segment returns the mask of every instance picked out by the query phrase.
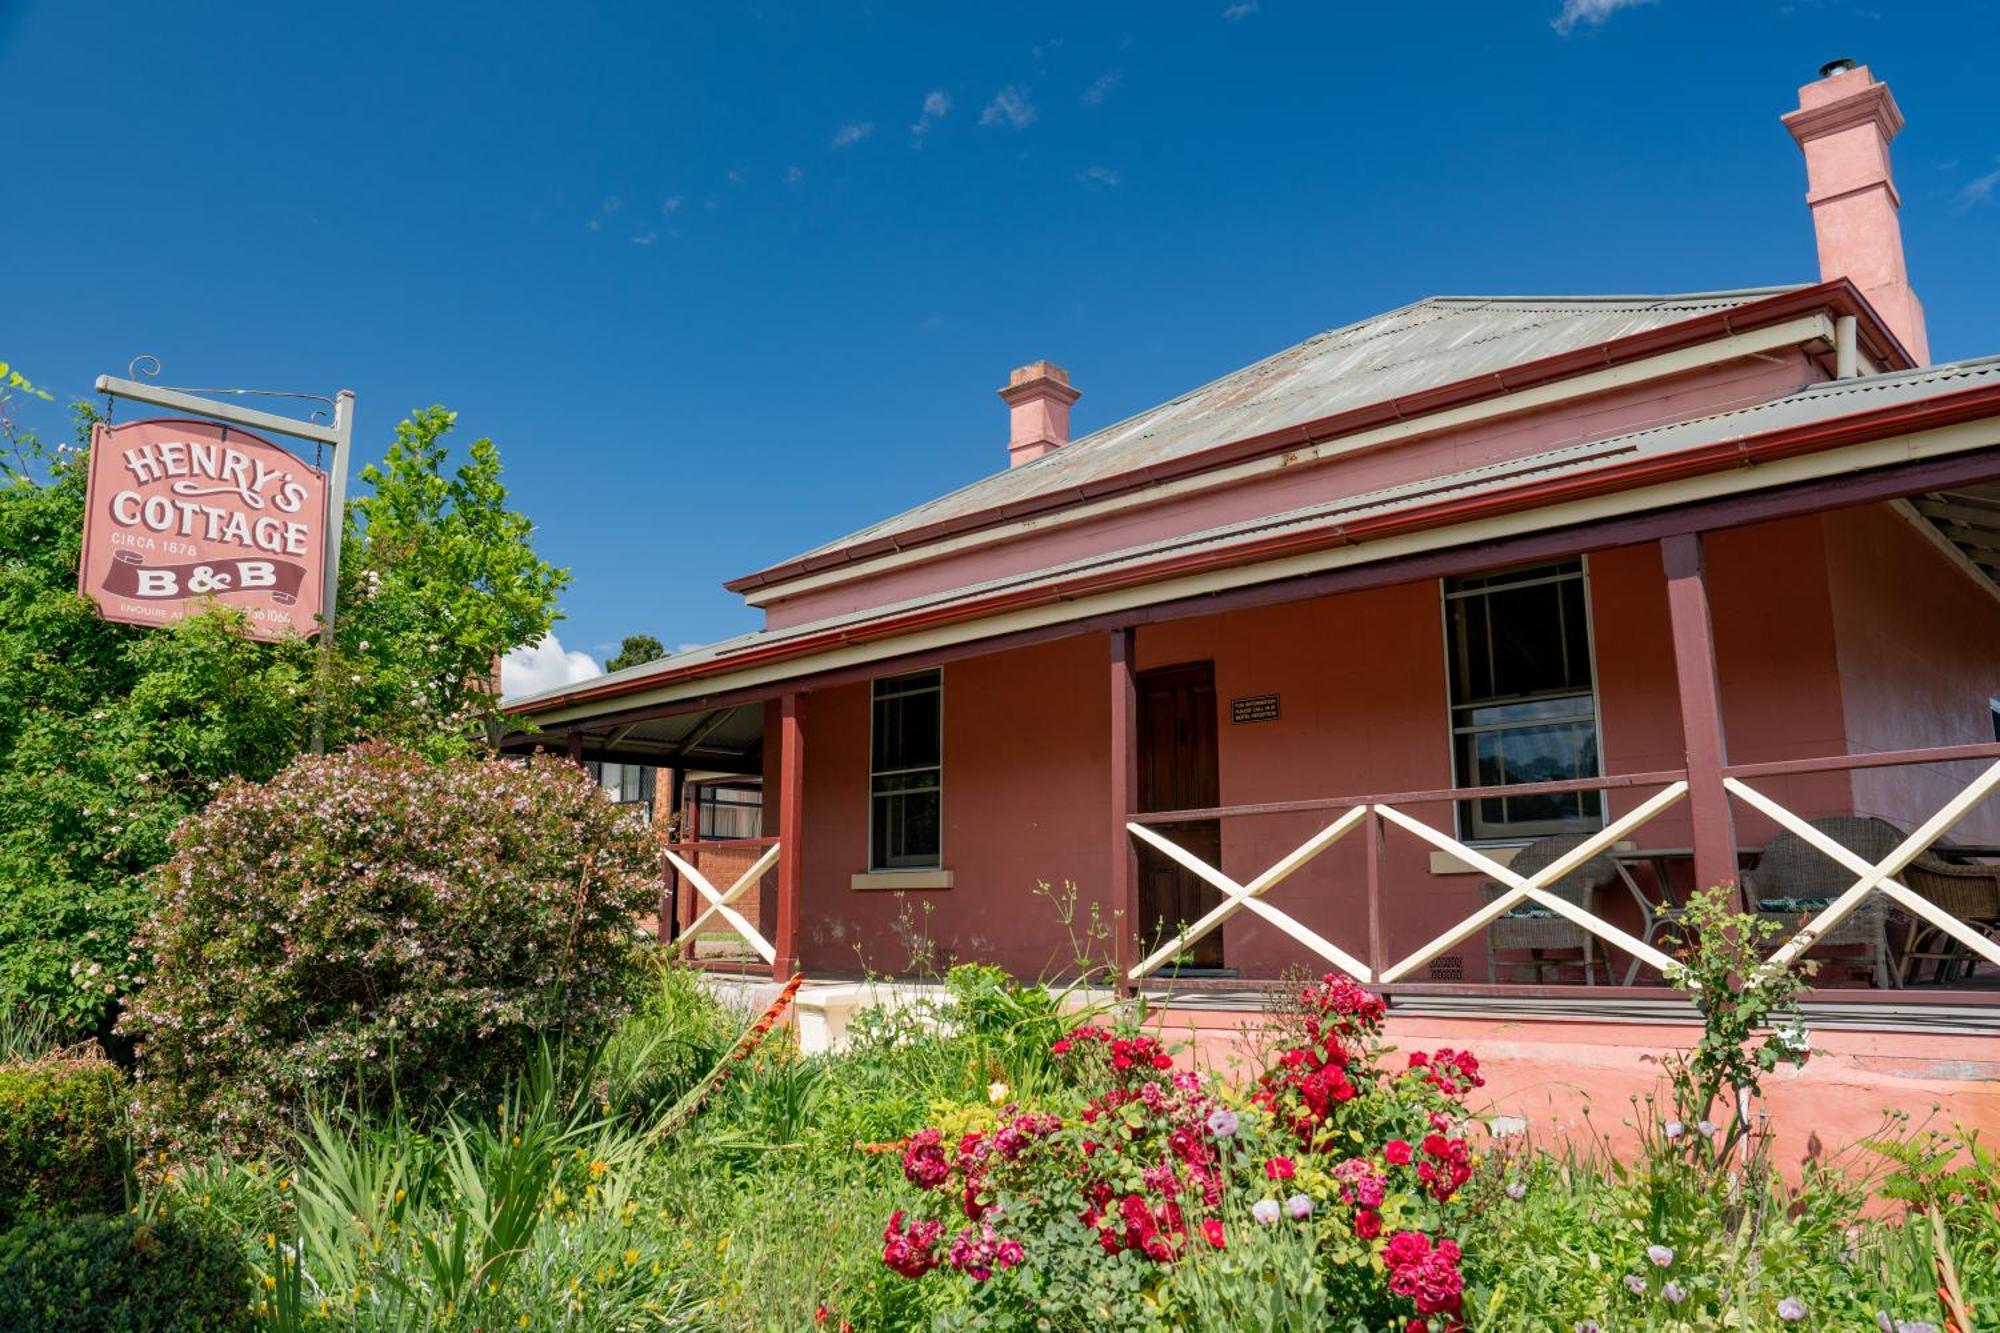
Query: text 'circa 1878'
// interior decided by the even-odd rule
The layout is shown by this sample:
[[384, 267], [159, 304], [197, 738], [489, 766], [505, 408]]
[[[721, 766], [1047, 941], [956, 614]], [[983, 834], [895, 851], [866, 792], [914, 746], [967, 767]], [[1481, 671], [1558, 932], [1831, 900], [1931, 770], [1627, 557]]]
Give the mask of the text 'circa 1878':
[[260, 639], [314, 633], [321, 608], [326, 496], [326, 476], [275, 444], [233, 426], [193, 420], [151, 420], [118, 426], [96, 425], [92, 438], [80, 589], [108, 620], [157, 626], [180, 619], [213, 598], [242, 610]]

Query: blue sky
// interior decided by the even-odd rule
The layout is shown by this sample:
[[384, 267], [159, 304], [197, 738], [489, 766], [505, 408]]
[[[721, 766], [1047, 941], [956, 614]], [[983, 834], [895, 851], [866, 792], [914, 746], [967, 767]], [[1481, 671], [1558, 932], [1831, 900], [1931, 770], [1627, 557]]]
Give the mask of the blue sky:
[[1039, 356], [1064, 364], [1083, 392], [1074, 425], [1088, 431], [1317, 332], [1432, 293], [1687, 291], [1816, 277], [1799, 155], [1776, 120], [1825, 58], [1853, 55], [1891, 83], [1911, 125], [1895, 146], [1907, 241], [1937, 360], [2000, 351], [2000, 124], [1992, 98], [2000, 5], [1869, 0], [1504, 0], [1371, 6], [1280, 0], [1089, 4], [427, 5], [89, 5], [0, 1], [0, 82], [9, 109], [0, 356], [64, 395], [150, 352], [173, 384], [358, 390], [362, 457], [378, 456], [396, 418], [433, 401], [458, 409], [464, 434], [494, 436], [543, 555], [575, 571], [557, 633], [566, 649], [602, 656], [628, 631], [683, 645], [753, 628], [757, 618], [718, 584], [1005, 465], [1005, 372]]

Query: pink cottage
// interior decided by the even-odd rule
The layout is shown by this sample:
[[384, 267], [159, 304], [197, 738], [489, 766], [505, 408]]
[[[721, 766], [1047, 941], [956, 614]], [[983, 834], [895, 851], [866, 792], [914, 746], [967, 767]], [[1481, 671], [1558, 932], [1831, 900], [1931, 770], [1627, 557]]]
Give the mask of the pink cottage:
[[988, 960], [1030, 977], [1072, 966], [1071, 931], [1035, 886], [1072, 884], [1124, 986], [1170, 992], [1191, 1025], [1225, 1031], [1255, 1007], [1257, 985], [1297, 969], [1344, 972], [1385, 992], [1402, 1035], [1483, 1051], [1500, 1100], [1521, 1110], [1651, 1083], [1643, 1052], [1685, 1042], [1688, 1011], [1661, 982], [1661, 934], [1692, 887], [1726, 882], [1822, 964], [1811, 1020], [1825, 1054], [1778, 1093], [1811, 1099], [1821, 1131], [1862, 1127], [1881, 1105], [1947, 1099], [1968, 1120], [2000, 1116], [2000, 357], [1930, 366], [1922, 310], [1906, 270], [1889, 150], [1903, 118], [1867, 68], [1836, 61], [1783, 121], [1804, 152], [1821, 272], [1817, 284], [1663, 296], [1432, 298], [1326, 333], [1080, 440], [1069, 439], [1070, 376], [1042, 360], [1009, 377], [1007, 467], [958, 491], [729, 584], [766, 617], [763, 630], [509, 705], [540, 730], [511, 744], [672, 771], [676, 829], [664, 919], [693, 953], [729, 943], [751, 967], [823, 980], [907, 968], [914, 931], [940, 960]]

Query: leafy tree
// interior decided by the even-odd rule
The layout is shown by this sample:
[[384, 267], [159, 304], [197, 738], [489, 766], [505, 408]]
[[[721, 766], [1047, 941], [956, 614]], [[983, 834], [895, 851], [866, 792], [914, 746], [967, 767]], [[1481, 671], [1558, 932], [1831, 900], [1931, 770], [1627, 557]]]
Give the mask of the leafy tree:
[[[361, 473], [371, 492], [350, 503], [351, 557], [344, 559], [338, 646], [324, 655], [304, 638], [265, 643], [248, 638], [239, 612], [217, 605], [164, 630], [106, 623], [77, 591], [88, 449], [45, 445], [4, 411], [0, 433], [14, 462], [0, 479], [0, 1007], [41, 1010], [68, 1031], [106, 1030], [112, 1009], [145, 975], [131, 936], [151, 907], [150, 872], [167, 858], [169, 832], [231, 778], [267, 780], [308, 746], [317, 709], [330, 747], [389, 733], [434, 754], [467, 748], [491, 662], [506, 649], [546, 632], [565, 573], [546, 566], [527, 548], [528, 520], [506, 509], [496, 450], [481, 440], [455, 476], [442, 476], [447, 412], [435, 408], [404, 423], [384, 465]], [[80, 404], [77, 423], [85, 440], [95, 414]]]
[[462, 466], [446, 474], [446, 441], [457, 414], [435, 405], [403, 420], [382, 464], [365, 466], [359, 476], [372, 490], [350, 503], [336, 632], [343, 653], [364, 668], [346, 683], [355, 687], [359, 730], [415, 743], [432, 752], [461, 748], [473, 738], [472, 722], [497, 723], [498, 661], [510, 649], [540, 640], [556, 619], [555, 601], [570, 574], [541, 560], [531, 548], [532, 521], [508, 508], [498, 449], [488, 437], [472, 441]]
[[607, 661], [605, 667], [607, 673], [653, 661], [666, 655], [664, 647], [656, 637], [644, 633], [626, 636], [622, 641], [618, 653]]

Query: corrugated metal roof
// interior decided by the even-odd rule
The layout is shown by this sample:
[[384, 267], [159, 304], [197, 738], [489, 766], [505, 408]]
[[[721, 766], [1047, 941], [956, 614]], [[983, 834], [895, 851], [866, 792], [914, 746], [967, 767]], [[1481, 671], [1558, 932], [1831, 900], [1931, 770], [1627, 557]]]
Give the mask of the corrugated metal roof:
[[[2000, 382], [2000, 355], [1905, 372], [1823, 382], [1762, 404], [1490, 464], [1447, 475], [1155, 541], [1052, 566], [776, 630], [756, 631], [593, 680], [592, 687], [725, 662], [738, 652], [982, 598], [997, 592], [1029, 589], [1086, 574], [1112, 573], [1170, 554], [1193, 554], [1225, 548], [1252, 539], [1343, 524], [1553, 477], [1588, 474], [1592, 469], [1639, 458], [1658, 457]], [[505, 701], [510, 708], [545, 696], [535, 695]], [[546, 692], [546, 696], [564, 695], [573, 686]]]
[[1002, 471], [796, 557], [801, 560], [952, 517], [1069, 490], [1105, 478], [1291, 426], [1648, 331], [1794, 289], [1775, 287], [1677, 295], [1581, 297], [1434, 297], [1320, 335], [1085, 437], [1028, 464]]

